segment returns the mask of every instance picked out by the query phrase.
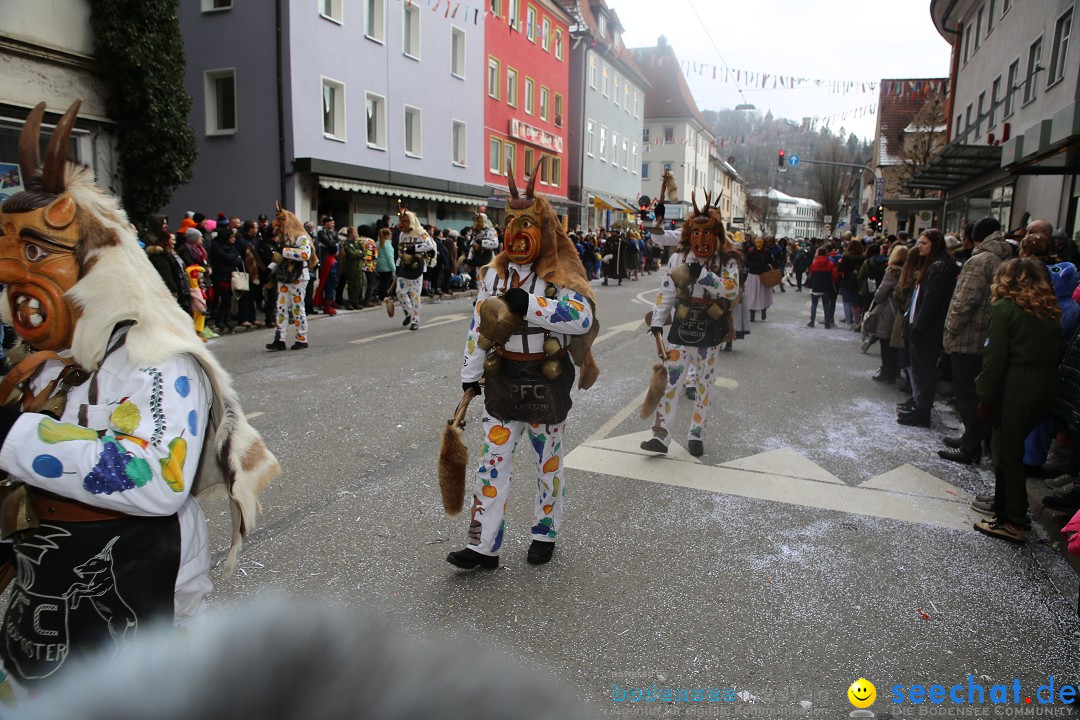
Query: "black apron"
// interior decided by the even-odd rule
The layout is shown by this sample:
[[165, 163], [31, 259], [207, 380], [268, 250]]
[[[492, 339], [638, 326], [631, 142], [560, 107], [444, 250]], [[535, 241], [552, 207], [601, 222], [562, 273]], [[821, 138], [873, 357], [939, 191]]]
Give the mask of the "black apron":
[[668, 342], [674, 344], [693, 347], [711, 347], [721, 344], [727, 332], [728, 324], [728, 311], [723, 312], [719, 318], [714, 318], [707, 312], [711, 305], [707, 304], [684, 303], [679, 301], [676, 308], [688, 307], [689, 311], [685, 319], [680, 319], [676, 311], [668, 337]]
[[556, 424], [564, 421], [572, 405], [571, 392], [575, 377], [575, 368], [568, 354], [559, 359], [563, 372], [554, 380], [550, 380], [540, 371], [546, 360], [528, 361], [511, 361], [503, 357], [499, 373], [485, 375], [485, 406], [489, 415], [504, 422], [513, 420], [541, 424]]

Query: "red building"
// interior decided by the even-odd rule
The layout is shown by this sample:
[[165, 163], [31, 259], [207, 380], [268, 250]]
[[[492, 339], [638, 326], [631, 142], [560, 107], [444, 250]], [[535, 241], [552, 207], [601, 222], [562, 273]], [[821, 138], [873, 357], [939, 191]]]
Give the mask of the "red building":
[[502, 217], [503, 205], [501, 201], [508, 193], [506, 174], [511, 168], [518, 187], [523, 190], [537, 161], [543, 158], [535, 191], [550, 200], [560, 215], [566, 215], [568, 170], [564, 155], [567, 149], [569, 66], [569, 15], [553, 0], [489, 0], [489, 15], [485, 28], [485, 43], [487, 55], [487, 76], [484, 118], [485, 134], [486, 185], [492, 190], [489, 211], [496, 220]]

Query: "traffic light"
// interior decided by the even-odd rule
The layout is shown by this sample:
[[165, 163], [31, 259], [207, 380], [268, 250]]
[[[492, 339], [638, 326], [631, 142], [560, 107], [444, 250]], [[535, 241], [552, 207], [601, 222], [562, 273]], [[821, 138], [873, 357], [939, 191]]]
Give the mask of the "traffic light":
[[781, 148], [778, 152], [778, 167], [783, 168], [785, 164], [785, 150]]
[[869, 229], [871, 233], [875, 233], [879, 230], [880, 217], [876, 211], [871, 211], [871, 214], [869, 216]]
[[647, 195], [642, 195], [639, 199], [639, 215], [642, 222], [648, 221], [649, 207], [651, 203], [651, 199]]
[[877, 209], [878, 225], [878, 231], [884, 230], [884, 209], [883, 205], [879, 205]]

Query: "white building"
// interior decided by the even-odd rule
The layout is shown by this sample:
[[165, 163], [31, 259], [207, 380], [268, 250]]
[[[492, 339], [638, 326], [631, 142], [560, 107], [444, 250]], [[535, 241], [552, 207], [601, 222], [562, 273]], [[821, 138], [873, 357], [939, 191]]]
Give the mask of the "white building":
[[821, 204], [811, 199], [792, 197], [771, 187], [767, 192], [762, 190], [751, 191], [748, 202], [755, 206], [763, 218], [761, 226], [750, 229], [765, 235], [780, 238], [801, 238], [824, 237], [823, 214]]

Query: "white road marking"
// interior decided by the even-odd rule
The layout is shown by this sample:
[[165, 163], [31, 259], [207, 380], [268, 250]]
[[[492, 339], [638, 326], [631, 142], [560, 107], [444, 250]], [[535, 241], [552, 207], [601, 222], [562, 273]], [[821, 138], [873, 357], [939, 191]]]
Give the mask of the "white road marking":
[[644, 320], [637, 320], [615, 326], [600, 334], [593, 342], [594, 346], [611, 337], [622, 332], [631, 331], [644, 328]]
[[585, 440], [583, 444], [588, 444], [603, 439], [632, 413], [639, 410], [648, 390], [644, 391], [608, 421], [601, 426], [589, 437]]
[[735, 380], [730, 378], [718, 377], [715, 381], [714, 385], [720, 387], [731, 389], [735, 389], [739, 387], [739, 383]]
[[[472, 315], [460, 314], [452, 314], [439, 317], [427, 322], [421, 322], [419, 329], [421, 330], [470, 318]], [[350, 341], [353, 344], [364, 344], [381, 339], [415, 332], [406, 328], [399, 330]]]
[[[633, 299], [635, 302], [646, 305], [651, 308], [655, 306], [654, 300], [656, 295], [659, 291], [659, 288], [656, 289], [643, 291], [635, 295]], [[652, 299], [645, 299], [646, 294]]]
[[248, 413], [244, 416], [247, 420], [251, 420], [265, 414], [265, 412], [261, 411], [253, 411], [255, 412]]

